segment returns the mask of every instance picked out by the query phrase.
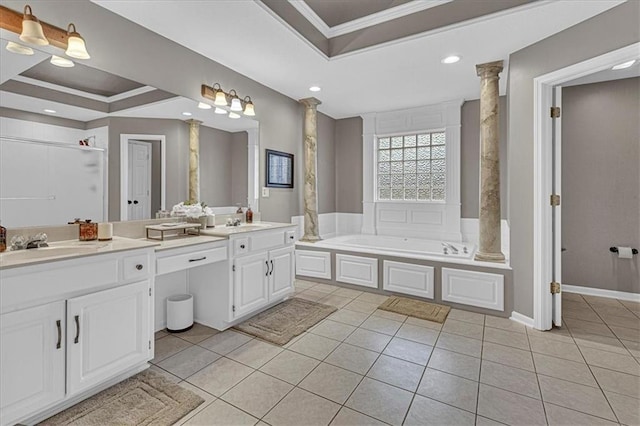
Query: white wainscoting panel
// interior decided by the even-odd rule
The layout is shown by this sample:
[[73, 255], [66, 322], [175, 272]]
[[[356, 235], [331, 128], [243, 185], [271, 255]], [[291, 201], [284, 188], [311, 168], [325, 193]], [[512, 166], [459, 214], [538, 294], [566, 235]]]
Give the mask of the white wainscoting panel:
[[434, 268], [429, 266], [411, 264], [385, 260], [383, 263], [383, 289], [386, 290], [410, 295], [433, 299], [434, 295]]
[[504, 275], [481, 272], [453, 269], [446, 268], [442, 268], [442, 300], [501, 311], [504, 311]]
[[[361, 234], [363, 214], [359, 213], [337, 213], [324, 213], [318, 215], [320, 238], [325, 239], [343, 235]], [[293, 216], [290, 223], [297, 225], [296, 235], [298, 240], [301, 239], [304, 233], [304, 216]]]
[[331, 261], [331, 256], [330, 252], [303, 250], [296, 250], [295, 254], [296, 260], [296, 275], [310, 277], [321, 278], [330, 280], [332, 278]]
[[378, 261], [374, 258], [336, 254], [336, 281], [346, 283], [359, 285], [372, 288], [378, 288]]
[[436, 239], [451, 241], [461, 241], [462, 237], [460, 230], [460, 204], [402, 202], [400, 201], [386, 202], [375, 202], [376, 229], [378, 234], [383, 235]]

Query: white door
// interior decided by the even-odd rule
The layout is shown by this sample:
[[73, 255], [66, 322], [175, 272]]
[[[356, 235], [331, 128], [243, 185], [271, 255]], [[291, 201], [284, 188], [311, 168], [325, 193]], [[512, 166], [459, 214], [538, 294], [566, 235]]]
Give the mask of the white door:
[[234, 319], [254, 310], [267, 303], [269, 299], [268, 290], [268, 275], [270, 268], [266, 252], [261, 254], [253, 255], [239, 258], [235, 260], [234, 285], [234, 300], [233, 313]]
[[[552, 247], [553, 245], [552, 255], [553, 271], [552, 282], [562, 283], [561, 265], [562, 267], [562, 255], [561, 206], [559, 202], [558, 204], [552, 207], [553, 238]], [[553, 194], [561, 197], [561, 166], [562, 162], [561, 153], [561, 116], [553, 118], [552, 131], [553, 169]], [[552, 293], [552, 317], [553, 325], [560, 327], [561, 323], [562, 308], [561, 304], [562, 300], [562, 294], [561, 291], [557, 293]], [[562, 87], [558, 86], [553, 89], [553, 105], [560, 108], [561, 102]]]
[[150, 281], [143, 281], [67, 300], [67, 350], [68, 354], [67, 373], [68, 394], [76, 394], [151, 358], [151, 333], [149, 323], [150, 297]]
[[294, 245], [280, 249], [269, 251], [269, 285], [270, 301], [285, 296], [293, 291], [293, 284], [295, 271], [294, 254]]
[[150, 142], [134, 141], [129, 141], [128, 150], [129, 148], [128, 158], [129, 164], [128, 183], [129, 187], [127, 200], [128, 206], [128, 220], [151, 219], [151, 164], [152, 146]]
[[64, 342], [65, 302], [62, 301], [6, 314], [0, 316], [0, 424], [13, 424], [22, 418], [39, 409], [63, 399], [65, 395], [65, 346]]

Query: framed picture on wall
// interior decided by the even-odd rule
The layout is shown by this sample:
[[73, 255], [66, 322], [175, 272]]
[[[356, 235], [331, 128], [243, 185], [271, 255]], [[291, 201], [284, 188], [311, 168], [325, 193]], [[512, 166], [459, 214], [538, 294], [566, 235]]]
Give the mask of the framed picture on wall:
[[294, 186], [293, 178], [294, 172], [294, 155], [278, 151], [266, 149], [266, 187], [285, 188], [293, 188]]

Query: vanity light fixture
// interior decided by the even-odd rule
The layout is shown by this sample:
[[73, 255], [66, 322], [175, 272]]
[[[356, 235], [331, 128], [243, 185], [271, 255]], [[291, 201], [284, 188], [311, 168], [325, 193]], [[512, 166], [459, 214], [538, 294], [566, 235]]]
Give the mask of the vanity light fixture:
[[198, 108], [207, 110], [212, 108], [212, 106], [208, 104], [203, 102], [199, 102], [198, 104]]
[[240, 115], [234, 112], [230, 112], [229, 114], [229, 118], [233, 119], [237, 119], [241, 117]]
[[6, 46], [6, 50], [10, 51], [10, 52], [19, 54], [28, 55], [33, 55], [34, 53], [33, 49], [29, 47], [10, 41], [9, 41]]
[[67, 68], [74, 67], [74, 62], [68, 59], [59, 56], [53, 55], [51, 58], [50, 63], [56, 66], [61, 67]]
[[[242, 113], [247, 116], [255, 116], [255, 107], [249, 95], [242, 98], [238, 95], [235, 89], [225, 92], [218, 82], [210, 86], [203, 84], [201, 87], [201, 94], [203, 97], [213, 101], [213, 104], [217, 107], [214, 112], [217, 114], [226, 114], [228, 110], [235, 113]], [[239, 118], [240, 114], [234, 114], [239, 116], [233, 118]], [[219, 108], [221, 107], [229, 107], [227, 108]]]
[[314, 92], [320, 92], [321, 90], [322, 89], [318, 86], [311, 86], [309, 89], [309, 91]]
[[22, 31], [19, 37], [22, 41], [32, 44], [41, 46], [48, 45], [49, 41], [44, 34], [42, 26], [37, 18], [32, 14], [32, 10], [29, 5], [25, 5], [24, 10], [22, 24]]
[[222, 114], [220, 115], [225, 114], [226, 116], [227, 112], [225, 109], [224, 109], [216, 107], [214, 111], [215, 114]]
[[460, 61], [461, 57], [456, 55], [452, 55], [446, 57], [441, 60], [441, 63], [446, 64], [452, 64]]
[[610, 69], [615, 70], [620, 70], [628, 68], [635, 64], [636, 60], [632, 60], [614, 66]]
[[68, 56], [79, 59], [90, 59], [90, 55], [87, 51], [85, 41], [76, 30], [75, 24], [71, 23], [68, 25], [67, 32], [68, 37], [67, 44], [67, 48], [65, 52]]

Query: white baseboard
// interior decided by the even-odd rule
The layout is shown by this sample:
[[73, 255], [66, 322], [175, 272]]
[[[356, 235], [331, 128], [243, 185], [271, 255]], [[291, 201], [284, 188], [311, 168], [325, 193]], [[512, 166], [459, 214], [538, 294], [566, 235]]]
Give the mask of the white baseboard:
[[563, 284], [562, 287], [562, 291], [569, 293], [574, 293], [586, 295], [625, 300], [629, 301], [640, 302], [640, 293], [635, 293], [625, 292], [610, 290], [587, 287], [582, 286], [578, 286]]
[[514, 321], [524, 325], [531, 328], [534, 328], [534, 319], [514, 311], [512, 311], [510, 319]]

